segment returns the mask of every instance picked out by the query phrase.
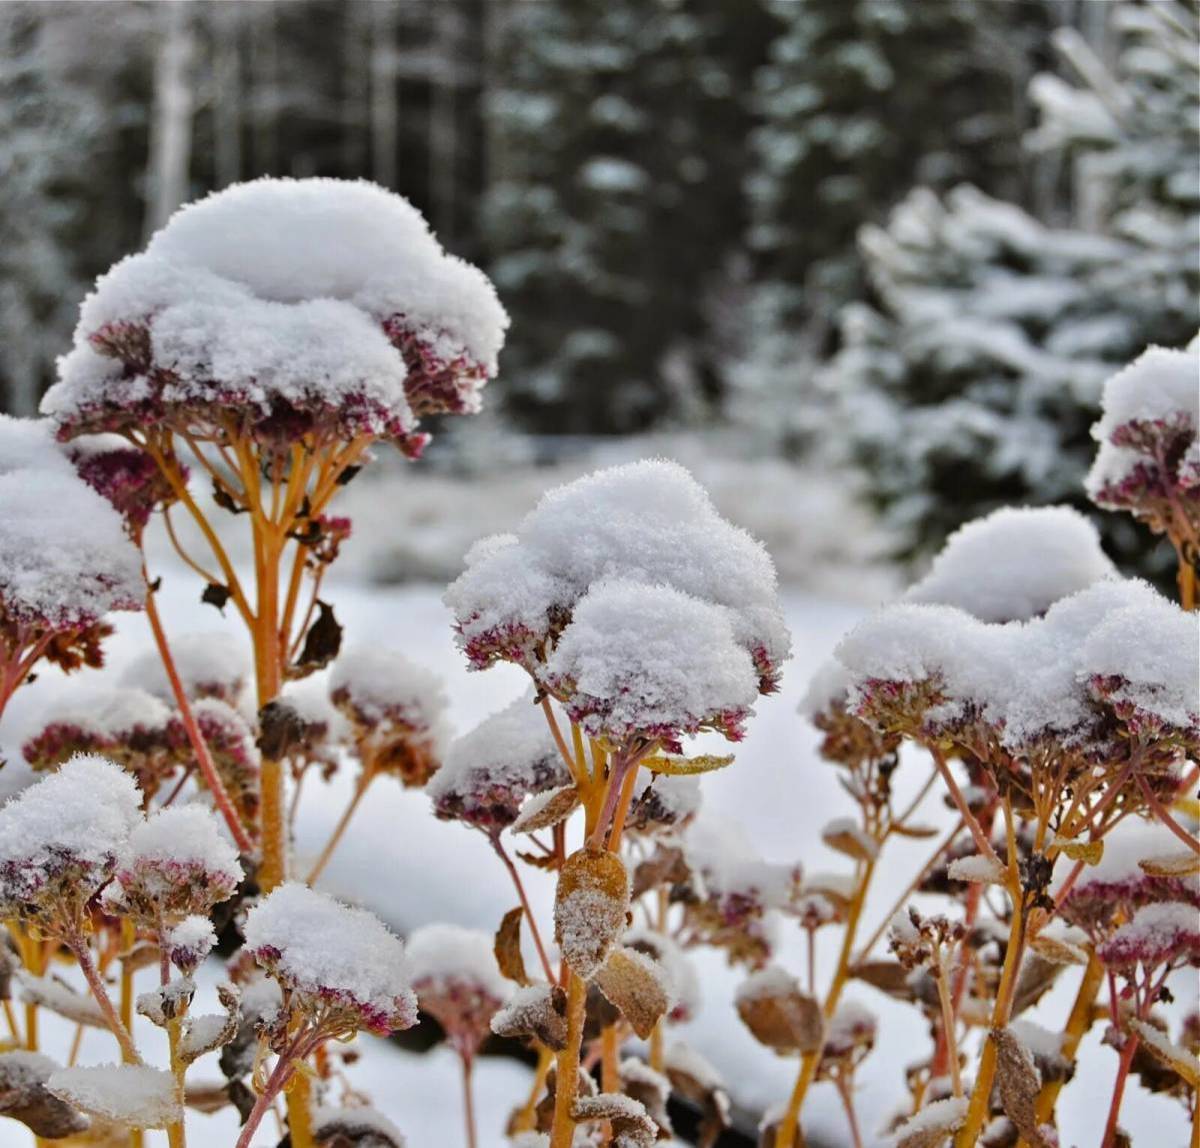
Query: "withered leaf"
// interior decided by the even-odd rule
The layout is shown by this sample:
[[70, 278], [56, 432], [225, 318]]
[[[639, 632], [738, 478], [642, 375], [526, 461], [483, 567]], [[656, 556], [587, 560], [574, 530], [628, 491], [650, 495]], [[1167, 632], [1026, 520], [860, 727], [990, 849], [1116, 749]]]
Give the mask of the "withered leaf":
[[1042, 932], [1032, 937], [1029, 942], [1031, 950], [1044, 960], [1057, 965], [1086, 965], [1088, 958], [1087, 952], [1079, 946], [1059, 937]]
[[231, 592], [227, 586], [214, 582], [209, 582], [201, 595], [201, 602], [215, 606], [222, 614], [226, 604], [231, 596]]
[[212, 497], [216, 505], [234, 515], [246, 512], [247, 508], [237, 503], [224, 485], [223, 485], [214, 477]]
[[632, 896], [635, 900], [649, 890], [664, 885], [674, 885], [687, 881], [690, 876], [690, 871], [685, 860], [683, 850], [677, 847], [659, 846], [651, 856], [638, 864], [634, 871]]
[[1031, 952], [1023, 963], [1018, 979], [1013, 1002], [1012, 1015], [1017, 1016], [1036, 1003], [1051, 988], [1063, 969], [1063, 965], [1049, 961], [1036, 952]]
[[69, 1104], [45, 1090], [45, 1081], [60, 1067], [49, 1058], [36, 1053], [16, 1051], [0, 1054], [0, 1114], [25, 1124], [37, 1137], [54, 1140], [81, 1133], [90, 1127], [90, 1119]]
[[1200, 855], [1189, 850], [1167, 856], [1143, 859], [1138, 862], [1139, 867], [1150, 876], [1173, 878], [1185, 878], [1200, 873]]
[[530, 983], [525, 967], [521, 947], [521, 926], [524, 910], [518, 906], [505, 913], [495, 934], [494, 949], [498, 967], [503, 976], [523, 986]]
[[580, 806], [579, 793], [575, 786], [571, 784], [539, 794], [527, 801], [524, 807], [510, 827], [514, 833], [527, 833], [555, 826], [568, 817]]
[[640, 764], [650, 772], [673, 776], [696, 775], [725, 768], [734, 761], [734, 755], [699, 755], [691, 757], [662, 754], [655, 754], [642, 759]]
[[1104, 840], [1095, 840], [1093, 841], [1075, 841], [1055, 842], [1055, 844], [1065, 856], [1074, 861], [1083, 861], [1088, 865], [1097, 865], [1102, 858], [1104, 850]]
[[854, 979], [862, 980], [895, 999], [906, 1001], [914, 1000], [914, 994], [908, 979], [909, 973], [899, 962], [885, 959], [865, 960], [851, 967], [850, 974]]
[[751, 994], [741, 994], [736, 1002], [739, 1016], [760, 1043], [781, 1053], [799, 1052], [804, 1053], [817, 1051], [822, 1047], [824, 1034], [824, 1021], [819, 1003], [812, 996], [801, 991], [798, 984], [794, 983], [771, 990], [762, 989]]
[[968, 1101], [951, 1097], [926, 1104], [895, 1131], [893, 1142], [896, 1148], [938, 1148], [964, 1123]]
[[1142, 1047], [1146, 1048], [1155, 1058], [1181, 1078], [1193, 1090], [1200, 1089], [1200, 1060], [1194, 1054], [1170, 1041], [1164, 1033], [1151, 1023], [1133, 1017], [1129, 1022], [1130, 1028], [1139, 1035]]
[[652, 1148], [658, 1138], [658, 1126], [640, 1103], [620, 1093], [601, 1093], [595, 1096], [581, 1097], [576, 1100], [571, 1111], [572, 1118], [578, 1123], [608, 1122], [612, 1130], [612, 1148]]
[[890, 832], [904, 837], [916, 839], [926, 839], [936, 836], [939, 831], [936, 827], [920, 824], [913, 824], [898, 821], [891, 824], [889, 828]]
[[567, 1041], [566, 992], [557, 985], [536, 984], [516, 990], [508, 1003], [492, 1017], [491, 1030], [499, 1036], [514, 1038], [528, 1037], [538, 1040], [551, 1051], [562, 1051]]
[[319, 615], [306, 632], [304, 644], [296, 663], [295, 669], [305, 672], [310, 672], [323, 668], [336, 658], [341, 646], [343, 629], [336, 619], [332, 606], [319, 598], [316, 602]]
[[555, 938], [568, 965], [583, 979], [590, 979], [600, 967], [626, 928], [630, 904], [630, 881], [625, 867], [617, 855], [604, 851], [592, 851], [585, 848], [569, 856], [560, 871], [555, 903]]
[[259, 709], [259, 732], [256, 744], [264, 758], [273, 761], [279, 761], [287, 755], [291, 746], [303, 737], [304, 725], [295, 708], [285, 700], [275, 699]]
[[670, 1009], [671, 999], [667, 988], [665, 972], [652, 957], [628, 948], [618, 947], [612, 951], [595, 975], [595, 982], [607, 999], [619, 1009], [639, 1037], [645, 1039], [649, 1037], [658, 1021]]
[[878, 852], [877, 846], [863, 834], [850, 828], [835, 824], [827, 827], [822, 833], [822, 841], [830, 848], [859, 861], [868, 861], [874, 859]]
[[205, 1054], [231, 1042], [238, 1033], [241, 1020], [241, 993], [234, 985], [227, 983], [218, 986], [217, 991], [219, 1001], [224, 1010], [223, 1014], [202, 1015], [185, 1018], [178, 1050], [180, 1058], [185, 1064], [189, 1064]]
[[1042, 1133], [1035, 1113], [1036, 1101], [1043, 1082], [1032, 1054], [1009, 1028], [992, 1028], [991, 1036], [997, 1051], [996, 1074], [1002, 1110], [1031, 1148], [1051, 1148], [1051, 1144]]

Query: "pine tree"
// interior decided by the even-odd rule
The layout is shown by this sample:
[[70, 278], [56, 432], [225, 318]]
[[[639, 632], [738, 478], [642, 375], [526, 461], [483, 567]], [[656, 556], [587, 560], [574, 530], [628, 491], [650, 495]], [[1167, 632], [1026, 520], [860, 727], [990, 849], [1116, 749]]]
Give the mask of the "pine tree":
[[[918, 188], [895, 211], [885, 227], [865, 227], [859, 241], [871, 281], [871, 300], [841, 312], [842, 349], [820, 377], [839, 414], [841, 454], [865, 481], [904, 555], [930, 551], [957, 525], [1003, 503], [1069, 501], [1087, 509], [1080, 481], [1096, 447], [1089, 436], [1104, 378], [1152, 343], [1177, 347], [1189, 341], [1200, 322], [1197, 196], [1200, 192], [1200, 89], [1196, 84], [1197, 26], [1191, 6], [1122, 4], [1113, 9], [1121, 50], [1111, 73], [1071, 34], [1059, 39], [1090, 82], [1084, 87], [1045, 76], [1033, 88], [1043, 114], [1034, 143], [1075, 157], [1083, 197], [1078, 228], [1045, 227], [1021, 209], [964, 186], [943, 197]], [[1135, 562], [1144, 540], [1112, 515], [1105, 523], [1113, 549]]]
[[711, 391], [704, 351], [706, 290], [719, 279], [744, 226], [741, 186], [750, 113], [740, 97], [771, 27], [756, 4], [738, 0], [549, 0], [504, 6], [495, 82], [486, 102], [493, 182], [486, 199], [486, 230], [494, 249], [491, 270], [515, 323], [503, 366], [511, 408], [536, 424], [579, 433], [634, 429], [678, 406], [682, 398]]

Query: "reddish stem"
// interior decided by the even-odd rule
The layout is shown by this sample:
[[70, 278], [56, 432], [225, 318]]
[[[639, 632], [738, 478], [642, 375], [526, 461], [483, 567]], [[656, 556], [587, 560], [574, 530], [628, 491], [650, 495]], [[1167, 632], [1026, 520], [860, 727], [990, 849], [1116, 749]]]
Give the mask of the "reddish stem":
[[488, 835], [493, 848], [508, 871], [512, 879], [533, 938], [539, 958], [549, 984], [555, 984], [556, 980], [546, 953], [533, 911], [529, 902], [518, 870], [501, 843], [498, 833]]
[[1114, 1083], [1112, 1096], [1101, 1148], [1113, 1148], [1116, 1142], [1117, 1124], [1124, 1091], [1133, 1058], [1138, 1045], [1139, 1039], [1136, 1033], [1129, 1033], [1121, 1053], [1117, 1075]]
[[149, 589], [146, 596], [146, 611], [160, 656], [188, 738], [197, 759], [197, 763], [217, 807], [221, 813], [240, 852], [247, 854], [254, 852], [254, 845], [247, 833], [218, 773], [202, 734], [199, 729], [179, 676], [157, 609], [154, 590]]
[[66, 944], [76, 958], [81, 971], [108, 1026], [117, 1040], [128, 1063], [140, 1064], [141, 1060], [130, 1034], [114, 1006], [95, 964], [85, 938], [78, 931], [63, 937]]

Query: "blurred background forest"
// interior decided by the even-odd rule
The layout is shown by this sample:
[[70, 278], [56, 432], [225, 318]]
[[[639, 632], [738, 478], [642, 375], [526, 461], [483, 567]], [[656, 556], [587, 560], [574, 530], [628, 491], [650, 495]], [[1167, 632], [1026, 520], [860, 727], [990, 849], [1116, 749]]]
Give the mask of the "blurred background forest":
[[[140, 244], [183, 201], [255, 175], [366, 177], [402, 192], [424, 211], [448, 248], [486, 267], [514, 321], [486, 415], [453, 429], [385, 507], [389, 538], [371, 553], [369, 574], [381, 579], [452, 574], [470, 539], [505, 525], [556, 472], [599, 456], [662, 452], [682, 458], [773, 548], [786, 577], [924, 554], [962, 521], [1003, 502], [1077, 502], [1102, 380], [1149, 344], [1184, 345], [1200, 326], [1200, 40], [1195, 0], [232, 0], [167, 3], [3, 0], [0, 20], [0, 407], [32, 413], [94, 275]], [[1106, 522], [1110, 547], [1129, 564], [1154, 569], [1140, 533]], [[475, 485], [449, 521], [434, 511], [482, 471], [505, 480]], [[385, 521], [377, 486], [357, 495], [368, 521]]]

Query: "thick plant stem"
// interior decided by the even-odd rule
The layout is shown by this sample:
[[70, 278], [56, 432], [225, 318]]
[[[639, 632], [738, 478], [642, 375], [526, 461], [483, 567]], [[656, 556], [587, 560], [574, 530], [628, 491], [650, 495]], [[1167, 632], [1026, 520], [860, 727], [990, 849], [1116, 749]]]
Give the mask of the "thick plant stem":
[[[848, 913], [842, 946], [835, 974], [824, 1003], [823, 1014], [826, 1024], [833, 1017], [849, 974], [858, 926], [875, 865], [871, 860], [865, 866]], [[776, 1131], [774, 1148], [795, 1148], [798, 1137], [800, 1114], [807, 1092], [815, 1077], [820, 1060], [820, 1050], [802, 1056], [800, 1071], [783, 1116]]]
[[1197, 580], [1196, 569], [1184, 554], [1180, 551], [1178, 570], [1178, 583], [1181, 605], [1184, 610], [1191, 611], [1197, 608]]
[[123, 1062], [130, 1064], [141, 1064], [141, 1059], [128, 1029], [122, 1021], [100, 976], [85, 938], [79, 934], [74, 934], [63, 939], [72, 952], [99, 1008], [108, 1026], [120, 1045]]
[[[193, 750], [201, 774], [217, 808], [223, 817], [240, 852], [244, 854], [252, 853], [254, 847], [230, 798], [196, 722], [188, 699], [182, 685], [157, 608], [155, 591], [151, 589], [146, 593], [145, 609], [159, 654], [188, 738]], [[142, 575], [146, 577], [145, 566]]]
[[[970, 1100], [966, 1118], [954, 1141], [955, 1148], [973, 1148], [986, 1121], [997, 1059], [995, 1042], [989, 1037], [985, 1044], [978, 1068], [975, 1085]], [[1007, 1025], [1011, 1012], [1012, 1000], [1024, 945], [1024, 914], [1019, 895], [1016, 895], [1007, 949], [992, 1020], [992, 1028], [1002, 1028]]]
[[280, 1056], [261, 1093], [242, 1127], [235, 1148], [250, 1148], [254, 1135], [267, 1111], [269, 1111], [277, 1095], [287, 1084], [294, 1072], [296, 1062], [306, 1056], [311, 1049], [294, 1044], [289, 1050]]
[[566, 1047], [557, 1055], [555, 1104], [550, 1148], [570, 1148], [574, 1135], [575, 1124], [571, 1114], [576, 1094], [586, 999], [586, 985], [574, 972], [570, 972], [568, 979], [567, 1022], [568, 1026]]
[[[1061, 1052], [1064, 1057], [1073, 1062], [1080, 1043], [1091, 1026], [1094, 1004], [1104, 977], [1103, 967], [1095, 954], [1091, 953], [1063, 1034]], [[1049, 1121], [1055, 1109], [1064, 1081], [1056, 1080], [1044, 1084], [1036, 1101], [1035, 1115], [1039, 1126]]]

